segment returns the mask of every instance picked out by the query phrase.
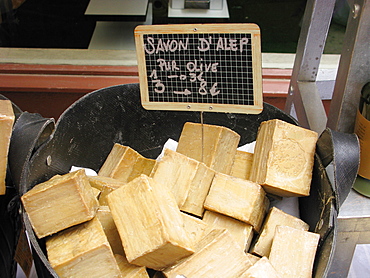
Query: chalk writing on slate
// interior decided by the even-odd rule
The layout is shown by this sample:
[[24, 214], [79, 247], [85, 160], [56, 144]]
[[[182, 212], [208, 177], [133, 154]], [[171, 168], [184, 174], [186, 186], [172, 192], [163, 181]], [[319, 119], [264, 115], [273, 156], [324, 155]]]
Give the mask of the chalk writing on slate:
[[[212, 25], [202, 25], [194, 27], [189, 25], [162, 26], [159, 30], [157, 26], [152, 26], [155, 30], [150, 30], [150, 26], [139, 26], [135, 31], [139, 69], [140, 82], [143, 107], [150, 109], [177, 110], [211, 111], [220, 112], [258, 113], [262, 110], [262, 94], [259, 31], [256, 35], [256, 25], [252, 24], [253, 32], [250, 31], [251, 24], [234, 25], [214, 24]], [[141, 28], [145, 30], [140, 32]]]

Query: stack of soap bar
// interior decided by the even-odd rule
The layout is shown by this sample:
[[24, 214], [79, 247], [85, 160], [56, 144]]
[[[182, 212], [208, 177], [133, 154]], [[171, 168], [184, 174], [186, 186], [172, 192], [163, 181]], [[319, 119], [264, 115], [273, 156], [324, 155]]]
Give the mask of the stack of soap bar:
[[43, 183], [38, 184], [22, 196], [21, 199], [36, 235], [40, 238], [47, 236], [72, 226], [92, 219], [95, 215], [98, 208], [98, 202], [94, 194], [84, 170], [83, 169], [60, 176], [57, 176]]
[[151, 176], [154, 180], [162, 185], [167, 186], [174, 195], [181, 210], [201, 217], [204, 210], [203, 205], [211, 184], [215, 172], [204, 164], [196, 160], [190, 158], [182, 154], [165, 148], [164, 154], [160, 161], [155, 166], [151, 174]]
[[108, 177], [98, 176], [88, 176], [88, 179], [92, 187], [98, 189], [100, 192], [98, 200], [99, 200], [99, 204], [102, 206], [106, 206], [107, 204], [106, 197], [109, 193], [118, 188], [122, 186], [126, 183], [116, 179]]
[[134, 179], [142, 174], [149, 175], [153, 168], [156, 162], [155, 160], [146, 158], [128, 146], [124, 146], [117, 143], [115, 143], [104, 163], [99, 171], [98, 175], [112, 178], [117, 179], [123, 182], [128, 182]]
[[226, 229], [216, 229], [209, 233], [199, 241], [194, 254], [184, 259], [177, 264], [165, 269], [163, 272], [167, 278], [186, 277], [193, 277], [212, 278], [216, 277], [231, 278], [240, 277], [248, 268], [252, 266], [251, 262], [244, 252], [242, 248], [234, 241], [232, 237]]
[[287, 226], [307, 231], [309, 229], [309, 225], [300, 219], [291, 215], [290, 215], [275, 207], [271, 207], [265, 219], [261, 232], [258, 237], [255, 243], [250, 252], [257, 254], [261, 256], [269, 256], [270, 251], [273, 238], [275, 234], [275, 230], [278, 225]]
[[46, 239], [46, 246], [48, 258], [51, 265], [60, 278], [79, 277], [94, 277], [98, 278], [103, 277], [121, 277], [119, 268], [104, 232], [102, 226], [97, 218], [95, 218], [89, 221], [70, 228], [51, 236]]
[[276, 229], [269, 257], [270, 262], [283, 278], [289, 278], [294, 277], [311, 278], [312, 276], [312, 271], [316, 252], [320, 236], [319, 234], [301, 230], [286, 226], [277, 226]]
[[231, 170], [230, 175], [233, 176], [244, 179], [249, 179], [251, 169], [253, 161], [253, 153], [245, 152], [246, 151], [237, 150], [236, 154], [235, 155]]
[[233, 237], [236, 242], [246, 251], [248, 251], [254, 234], [253, 231], [253, 227], [249, 224], [235, 219], [225, 215], [210, 211], [206, 211], [203, 217], [203, 221], [207, 223], [210, 229], [227, 229]]
[[144, 174], [124, 186], [117, 189], [107, 196], [109, 206], [123, 244], [125, 253], [127, 258], [130, 263], [151, 268], [151, 269], [160, 270], [193, 253], [191, 247], [193, 244], [189, 238], [184, 227], [184, 221], [175, 199], [167, 187], [159, 184]]
[[257, 136], [253, 161], [250, 178], [253, 181], [263, 186], [266, 192], [276, 195], [285, 197], [298, 196], [309, 196], [316, 143], [318, 136], [316, 132], [276, 119], [267, 121], [261, 123]]
[[8, 157], [9, 148], [12, 131], [13, 126], [15, 118], [12, 106], [11, 101], [7, 100], [0, 100], [0, 129], [1, 133], [0, 134], [0, 195], [4, 195], [6, 191], [6, 176]]
[[269, 203], [264, 190], [259, 184], [253, 182], [220, 173], [216, 173], [214, 178], [208, 195], [204, 204], [205, 209], [229, 216], [249, 224], [258, 232], [262, 226], [263, 220], [267, 211]]
[[177, 148], [177, 152], [181, 153], [192, 158], [205, 163], [209, 167], [218, 172], [229, 174], [232, 166], [235, 155], [240, 139], [240, 135], [230, 129], [221, 126], [202, 124], [187, 122], [184, 126], [180, 136]]

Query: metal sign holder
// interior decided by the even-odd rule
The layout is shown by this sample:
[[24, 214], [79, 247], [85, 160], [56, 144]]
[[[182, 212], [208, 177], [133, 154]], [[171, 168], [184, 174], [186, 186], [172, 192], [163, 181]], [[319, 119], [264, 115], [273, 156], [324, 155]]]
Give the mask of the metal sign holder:
[[[347, 133], [353, 133], [357, 112], [359, 105], [362, 87], [370, 80], [370, 50], [369, 46], [370, 38], [370, 0], [348, 0], [351, 11], [349, 17], [341, 55], [328, 116], [326, 113], [317, 86], [316, 79], [321, 58], [335, 5], [336, 0], [308, 0], [303, 21], [288, 95], [285, 110], [289, 114], [295, 116], [301, 125], [321, 133], [327, 127], [336, 131]], [[327, 277], [347, 277], [355, 249], [356, 244], [370, 244], [370, 200], [352, 189], [340, 208], [337, 218], [338, 224], [335, 247], [332, 256], [332, 262]]]

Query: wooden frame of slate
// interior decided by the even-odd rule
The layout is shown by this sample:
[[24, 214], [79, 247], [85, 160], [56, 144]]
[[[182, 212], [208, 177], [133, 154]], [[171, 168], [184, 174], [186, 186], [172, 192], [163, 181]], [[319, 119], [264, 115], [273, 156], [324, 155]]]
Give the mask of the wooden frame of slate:
[[176, 25], [140, 25], [135, 28], [135, 37], [141, 93], [141, 101], [144, 108], [151, 110], [207, 111], [212, 112], [230, 112], [235, 113], [258, 114], [263, 110], [262, 89], [262, 78], [260, 28], [255, 24], [180, 24]]

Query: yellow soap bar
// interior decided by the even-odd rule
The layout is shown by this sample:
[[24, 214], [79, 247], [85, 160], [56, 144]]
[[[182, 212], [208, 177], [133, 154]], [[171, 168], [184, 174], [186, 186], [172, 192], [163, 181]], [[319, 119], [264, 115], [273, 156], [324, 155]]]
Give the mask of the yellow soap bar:
[[279, 274], [271, 264], [268, 258], [267, 257], [263, 257], [260, 259], [242, 275], [240, 278], [281, 278], [280, 274]]
[[106, 196], [111, 192], [116, 189], [126, 184], [126, 183], [116, 179], [108, 177], [98, 176], [88, 176], [88, 179], [92, 187], [98, 189], [100, 192], [98, 200], [99, 200], [99, 204], [102, 206], [107, 206]]
[[254, 234], [252, 225], [246, 223], [225, 215], [207, 210], [204, 214], [203, 221], [209, 225], [209, 229], [227, 229], [233, 237], [236, 242], [246, 251], [248, 251]]
[[36, 235], [40, 238], [47, 236], [72, 226], [92, 219], [95, 215], [99, 205], [84, 170], [83, 169], [60, 176], [56, 176], [48, 181], [39, 184], [35, 186], [21, 197], [21, 200], [29, 218]]
[[294, 216], [290, 215], [279, 209], [275, 207], [271, 207], [265, 219], [260, 233], [255, 243], [249, 252], [257, 254], [260, 256], [269, 256], [270, 251], [273, 238], [275, 234], [275, 230], [278, 225], [287, 226], [307, 231], [309, 229], [309, 225], [302, 220]]
[[12, 106], [11, 101], [7, 100], [0, 100], [0, 158], [0, 195], [4, 195], [6, 191], [6, 177], [7, 167], [9, 148], [13, 125], [15, 120], [15, 117]]
[[232, 166], [235, 155], [240, 139], [240, 135], [228, 128], [221, 126], [188, 122], [185, 124], [181, 133], [176, 151], [204, 163], [212, 169], [218, 172], [229, 174]]
[[46, 248], [49, 261], [51, 265], [60, 278], [80, 277], [99, 278], [104, 277], [108, 278], [117, 277], [121, 277], [119, 268], [104, 232], [102, 226], [97, 218], [95, 218], [87, 222], [83, 223], [62, 231], [56, 234], [51, 236], [46, 239]]
[[99, 177], [100, 176], [110, 177], [121, 181], [126, 183], [134, 179], [142, 174], [149, 175], [153, 168], [156, 162], [155, 160], [146, 158], [130, 147], [115, 143], [109, 154], [98, 173]]
[[189, 238], [192, 248], [193, 249], [194, 249], [199, 241], [207, 232], [208, 228], [208, 224], [204, 221], [194, 216], [190, 215], [186, 213], [182, 213], [184, 224], [184, 228]]
[[188, 277], [193, 277], [212, 278], [216, 277], [231, 278], [240, 277], [252, 264], [242, 248], [235, 242], [229, 232], [225, 229], [216, 229], [209, 233], [199, 241], [194, 254], [182, 260], [178, 263], [162, 271], [167, 278], [183, 277], [181, 275]]
[[204, 164], [196, 160], [190, 158], [182, 154], [165, 148], [164, 154], [160, 161], [155, 166], [150, 176], [152, 178], [161, 185], [167, 186], [175, 197], [180, 210], [202, 217], [204, 209], [204, 202], [209, 190], [215, 172]]
[[253, 182], [220, 173], [216, 173], [209, 192], [204, 204], [205, 209], [229, 216], [249, 224], [258, 232], [262, 226], [263, 220], [267, 211], [269, 202], [263, 189], [259, 184]]
[[250, 174], [253, 161], [253, 153], [245, 152], [246, 151], [237, 150], [236, 154], [235, 155], [231, 170], [230, 175], [233, 176], [244, 179], [249, 179]]
[[108, 206], [100, 206], [96, 214], [96, 216], [100, 222], [106, 235], [112, 250], [114, 254], [118, 254], [124, 256], [125, 256], [122, 243], [116, 226], [113, 219], [112, 215]]
[[121, 274], [121, 278], [149, 278], [148, 272], [147, 272], [145, 267], [141, 266], [137, 266], [129, 263], [124, 255], [115, 254], [115, 257], [119, 267]]
[[287, 278], [295, 277], [310, 278], [312, 277], [312, 273], [316, 251], [320, 237], [320, 235], [318, 234], [286, 226], [277, 226], [276, 229], [269, 257], [270, 262], [282, 277]]
[[109, 207], [121, 238], [125, 253], [128, 261], [133, 264], [147, 267], [156, 270], [160, 270], [193, 253], [192, 244], [185, 230], [183, 217], [178, 207], [175, 199], [166, 186], [162, 186], [152, 179], [145, 175], [142, 175], [132, 181], [110, 193], [107, 197]]
[[314, 158], [318, 133], [277, 119], [266, 121], [261, 123], [257, 135], [253, 162], [250, 176], [250, 180], [262, 185], [266, 192], [282, 197], [305, 196], [309, 196]]

